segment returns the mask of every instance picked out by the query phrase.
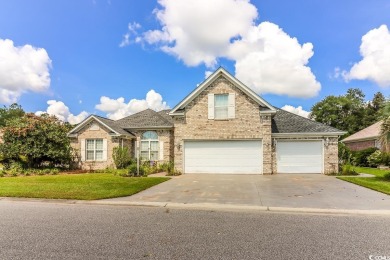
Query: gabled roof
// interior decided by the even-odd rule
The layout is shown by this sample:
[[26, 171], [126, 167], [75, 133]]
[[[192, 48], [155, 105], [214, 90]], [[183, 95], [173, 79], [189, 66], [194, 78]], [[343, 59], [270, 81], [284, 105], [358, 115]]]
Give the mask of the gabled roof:
[[379, 121], [365, 128], [342, 140], [342, 142], [351, 142], [363, 140], [376, 139], [380, 136], [381, 130], [381, 128], [383, 121]]
[[117, 125], [124, 129], [131, 129], [154, 128], [173, 128], [173, 122], [171, 118], [168, 114], [169, 110], [164, 110], [157, 112], [151, 109], [147, 109], [116, 121]]
[[309, 119], [289, 112], [278, 108], [276, 113], [272, 119], [272, 134], [301, 134], [324, 135], [342, 135], [347, 133], [332, 127]]
[[98, 122], [112, 131], [113, 134], [119, 135], [130, 136], [134, 136], [134, 135], [117, 125], [116, 121], [111, 120], [100, 116], [95, 115], [91, 115], [74, 128], [67, 135], [71, 135], [82, 129], [85, 125], [94, 120]]
[[275, 108], [266, 101], [259, 96], [252, 90], [237, 79], [228, 72], [224, 68], [220, 67], [187, 96], [178, 104], [171, 110], [170, 115], [173, 115], [179, 113], [179, 111], [189, 104], [193, 100], [205, 89], [217, 79], [222, 75], [250, 97], [261, 106], [265, 107], [272, 111], [275, 111]]

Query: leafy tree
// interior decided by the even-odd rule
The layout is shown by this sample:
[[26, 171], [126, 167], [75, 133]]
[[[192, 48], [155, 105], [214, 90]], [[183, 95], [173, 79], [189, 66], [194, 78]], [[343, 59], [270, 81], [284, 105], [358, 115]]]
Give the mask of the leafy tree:
[[25, 113], [21, 106], [15, 103], [14, 103], [7, 108], [5, 105], [4, 108], [0, 108], [0, 128], [6, 126], [8, 121], [14, 118], [18, 118], [23, 116]]
[[364, 93], [359, 89], [349, 89], [345, 95], [335, 96], [329, 96], [314, 105], [311, 112], [310, 117], [311, 118], [317, 121], [348, 132], [349, 135], [354, 133], [376, 122], [380, 119], [380, 115], [386, 101], [382, 93], [376, 93], [372, 101], [366, 103]]
[[381, 126], [381, 134], [379, 140], [381, 144], [383, 150], [387, 152], [390, 152], [390, 101], [388, 101], [383, 108], [382, 111], [381, 115], [383, 122]]
[[4, 161], [25, 161], [29, 167], [40, 167], [44, 163], [48, 163], [51, 165], [68, 165], [72, 161], [70, 142], [67, 133], [70, 129], [70, 125], [64, 123], [55, 117], [44, 114], [41, 116], [37, 116], [31, 113], [27, 113], [20, 117], [16, 117], [7, 121], [7, 126], [3, 128], [4, 133], [3, 138], [3, 142], [0, 146], [0, 151]]

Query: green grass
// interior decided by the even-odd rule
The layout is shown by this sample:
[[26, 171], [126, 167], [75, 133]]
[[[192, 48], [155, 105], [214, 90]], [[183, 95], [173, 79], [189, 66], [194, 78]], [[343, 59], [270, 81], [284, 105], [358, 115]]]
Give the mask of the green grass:
[[158, 184], [168, 180], [169, 178], [163, 177], [159, 178], [155, 177], [122, 177], [111, 174], [103, 173], [95, 173], [93, 174], [74, 174], [50, 176], [9, 177], [4, 177], [0, 178], [0, 197], [13, 197], [36, 198], [59, 199], [68, 199], [91, 200], [128, 196], [134, 194]]
[[376, 176], [374, 177], [347, 177], [345, 176], [336, 178], [353, 183], [364, 187], [384, 193], [390, 195], [390, 181], [384, 179], [383, 175], [388, 172], [390, 171], [388, 170], [381, 170], [376, 168], [354, 167], [355, 171], [359, 173], [366, 173], [371, 174]]

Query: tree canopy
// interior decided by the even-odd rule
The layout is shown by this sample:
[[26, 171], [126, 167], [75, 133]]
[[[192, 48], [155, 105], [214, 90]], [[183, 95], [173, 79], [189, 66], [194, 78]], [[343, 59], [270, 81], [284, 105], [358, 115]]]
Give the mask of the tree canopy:
[[0, 108], [0, 128], [6, 126], [8, 121], [13, 119], [14, 118], [22, 117], [25, 113], [21, 106], [15, 103], [8, 107], [4, 106], [3, 108]]
[[19, 117], [14, 117], [7, 121], [6, 127], [3, 127], [3, 143], [0, 144], [0, 151], [4, 161], [25, 161], [29, 167], [40, 167], [44, 163], [48, 163], [52, 165], [60, 165], [69, 164], [72, 158], [71, 153], [70, 141], [66, 134], [70, 129], [70, 125], [61, 121], [55, 117], [46, 114], [38, 116], [31, 113], [27, 113]]
[[380, 120], [384, 108], [387, 101], [381, 92], [377, 92], [371, 101], [366, 102], [364, 93], [359, 89], [350, 88], [345, 95], [336, 96], [332, 95], [325, 98], [313, 106], [310, 118], [322, 123], [326, 124], [341, 130], [347, 131], [349, 135], [354, 133]]

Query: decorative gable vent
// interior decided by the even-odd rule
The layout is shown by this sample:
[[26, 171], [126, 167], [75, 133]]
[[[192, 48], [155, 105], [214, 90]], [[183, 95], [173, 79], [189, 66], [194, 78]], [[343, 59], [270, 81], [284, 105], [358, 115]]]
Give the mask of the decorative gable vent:
[[100, 130], [100, 128], [98, 124], [95, 123], [91, 125], [89, 129], [90, 130], [95, 131]]

